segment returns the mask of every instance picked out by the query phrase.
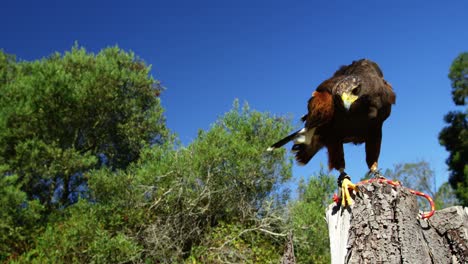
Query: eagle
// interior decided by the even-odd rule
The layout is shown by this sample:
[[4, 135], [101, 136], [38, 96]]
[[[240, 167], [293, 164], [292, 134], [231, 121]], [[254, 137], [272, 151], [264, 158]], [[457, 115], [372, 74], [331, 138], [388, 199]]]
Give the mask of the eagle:
[[304, 128], [297, 131], [280, 140], [266, 150], [271, 151], [284, 145], [290, 141], [294, 141], [292, 151], [295, 155], [296, 161], [301, 165], [307, 164], [321, 148], [327, 147], [328, 153], [328, 165], [330, 170], [337, 169], [340, 173], [338, 180], [342, 206], [353, 203], [348, 189], [357, 190], [355, 185], [350, 181], [350, 177], [345, 171], [345, 163], [343, 147], [344, 143], [365, 144], [366, 160], [370, 175], [379, 176], [378, 161], [380, 155], [383, 123], [390, 115], [392, 106], [396, 101], [396, 96], [391, 85], [385, 80], [381, 68], [374, 62], [367, 59], [353, 61], [350, 65], [342, 66], [331, 77], [320, 84], [313, 93], [307, 104], [308, 112], [301, 119], [304, 123]]

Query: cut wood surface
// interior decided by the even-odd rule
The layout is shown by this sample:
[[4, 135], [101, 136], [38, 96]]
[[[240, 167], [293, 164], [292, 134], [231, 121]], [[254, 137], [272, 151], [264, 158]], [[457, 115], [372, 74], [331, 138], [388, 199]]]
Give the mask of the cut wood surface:
[[420, 220], [417, 198], [404, 187], [375, 182], [359, 186], [359, 191], [356, 196], [354, 206], [343, 208], [331, 203], [326, 213], [329, 230], [332, 263], [468, 263], [468, 209], [457, 206], [448, 208], [438, 211], [428, 220]]

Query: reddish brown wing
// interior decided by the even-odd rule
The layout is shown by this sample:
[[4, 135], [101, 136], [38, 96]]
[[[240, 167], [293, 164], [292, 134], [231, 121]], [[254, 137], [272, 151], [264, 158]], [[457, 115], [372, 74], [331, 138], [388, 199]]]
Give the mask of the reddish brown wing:
[[327, 123], [332, 120], [334, 112], [334, 106], [333, 97], [330, 91], [335, 82], [332, 78], [323, 82], [316, 90], [312, 95], [308, 102], [308, 113], [305, 119], [305, 128], [313, 128], [321, 125]]
[[319, 135], [315, 133], [317, 128], [328, 123], [333, 119], [334, 107], [333, 97], [328, 88], [334, 82], [331, 80], [327, 80], [318, 87], [308, 102], [308, 113], [302, 119], [305, 123], [304, 129], [300, 131], [300, 134], [305, 140], [296, 140], [293, 146], [293, 150], [295, 153], [296, 160], [301, 164], [307, 164], [312, 158], [324, 145]]

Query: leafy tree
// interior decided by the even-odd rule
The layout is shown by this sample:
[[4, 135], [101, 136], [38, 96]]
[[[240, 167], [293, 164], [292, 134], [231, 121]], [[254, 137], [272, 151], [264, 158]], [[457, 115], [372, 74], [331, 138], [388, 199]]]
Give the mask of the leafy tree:
[[[234, 262], [249, 258], [251, 252], [242, 252], [230, 242], [224, 243], [231, 237], [236, 237], [251, 248], [257, 247], [256, 240], [246, 239], [250, 236], [266, 237], [260, 230], [272, 230], [275, 234], [275, 225], [264, 225], [269, 212], [263, 205], [277, 195], [277, 187], [291, 177], [291, 161], [285, 158], [285, 151], [269, 153], [264, 150], [271, 140], [287, 133], [290, 129], [289, 120], [250, 110], [246, 104], [241, 110], [235, 101], [234, 109], [224, 115], [206, 132], [201, 131], [195, 141], [186, 148], [180, 148], [176, 151], [160, 148], [154, 148], [143, 156], [141, 163], [137, 165], [137, 174], [148, 198], [146, 202], [149, 211], [155, 218], [145, 227], [144, 238], [148, 254], [163, 262], [177, 262], [193, 253], [192, 258], [203, 256], [209, 259], [225, 259], [223, 252], [228, 249], [237, 252], [238, 258], [230, 258]], [[230, 236], [225, 235], [223, 250], [210, 250], [219, 246], [213, 239], [218, 234], [225, 234], [232, 231]], [[247, 233], [242, 230], [252, 230]]]
[[451, 80], [452, 92], [452, 98], [455, 104], [461, 106], [465, 105], [466, 101], [466, 97], [468, 96], [468, 52], [464, 52], [459, 55], [453, 62], [450, 68], [449, 79]]
[[[32, 237], [43, 230], [37, 228], [36, 222], [42, 219], [43, 206], [39, 204], [37, 200], [29, 201], [27, 199], [26, 193], [22, 192], [19, 187], [15, 183], [17, 179], [17, 175], [0, 176], [0, 261], [9, 258], [13, 258], [21, 252], [29, 248], [32, 241]], [[0, 167], [0, 172], [3, 173], [8, 170], [5, 166]]]
[[50, 221], [45, 232], [37, 239], [36, 247], [20, 257], [19, 262], [112, 262], [178, 263], [185, 262], [220, 262], [224, 261], [254, 263], [277, 262], [281, 256], [284, 239], [285, 216], [273, 201], [280, 197], [278, 187], [291, 177], [291, 161], [286, 156], [284, 150], [272, 153], [264, 151], [271, 139], [286, 134], [290, 129], [289, 120], [250, 110], [246, 105], [241, 110], [236, 102], [234, 109], [225, 114], [206, 132], [200, 132], [196, 140], [186, 148], [168, 142], [143, 149], [139, 159], [125, 170], [113, 170], [107, 167], [84, 173], [84, 177], [88, 178], [88, 198], [64, 209], [62, 214], [55, 217], [54, 221]]
[[160, 88], [159, 83], [149, 76], [149, 69], [144, 62], [133, 54], [121, 50], [117, 47], [107, 48], [95, 55], [76, 45], [71, 50], [62, 55], [58, 53], [37, 61], [29, 62], [15, 62], [12, 57], [0, 52], [0, 91], [3, 95], [0, 100], [0, 162], [9, 166], [11, 174], [16, 174], [22, 190], [32, 199], [38, 199], [49, 208], [68, 204], [84, 181], [81, 172], [104, 165], [113, 168], [124, 168], [137, 159], [142, 148], [150, 142], [162, 143], [168, 136], [160, 103], [155, 94], [159, 94]]
[[30, 250], [17, 261], [21, 263], [119, 263], [133, 261], [139, 258], [142, 251], [136, 240], [128, 236], [125, 231], [115, 232], [111, 229], [108, 229], [105, 221], [113, 216], [103, 217], [102, 207], [94, 205], [82, 200], [66, 209], [66, 216], [61, 220], [49, 225], [45, 231], [36, 240], [36, 247]]
[[438, 189], [434, 199], [436, 207], [437, 210], [453, 206], [461, 204], [457, 198], [455, 191], [448, 182], [444, 182]]
[[0, 51], [0, 143], [0, 260], [15, 263], [142, 263], [223, 262], [265, 263], [278, 262], [281, 256], [287, 231], [287, 215], [284, 210], [288, 195], [281, 187], [291, 176], [291, 160], [284, 150], [269, 152], [264, 151], [272, 139], [285, 135], [291, 130], [289, 119], [251, 110], [247, 104], [241, 108], [236, 100], [233, 109], [224, 115], [207, 131], [200, 131], [194, 142], [185, 147], [177, 144], [166, 128], [161, 105], [158, 97], [161, 87], [149, 74], [149, 67], [135, 55], [121, 50], [117, 47], [107, 48], [95, 55], [76, 45], [70, 51], [63, 54], [57, 53], [37, 61], [18, 61], [12, 56]]
[[[440, 144], [443, 145], [450, 154], [446, 162], [449, 168], [450, 172], [449, 182], [456, 191], [457, 196], [463, 205], [468, 206], [468, 121], [467, 123], [468, 108], [463, 111], [452, 111], [445, 115], [444, 120], [449, 125], [442, 129], [439, 135]], [[449, 77], [452, 83], [452, 97], [455, 104], [459, 106], [465, 106], [468, 93], [468, 51], [459, 55], [453, 62], [450, 69]]]
[[193, 247], [191, 256], [187, 260], [191, 262], [200, 263], [279, 263], [282, 255], [286, 235], [284, 227], [287, 226], [284, 216], [277, 211], [266, 204], [262, 214], [258, 214], [248, 221], [240, 222], [232, 221], [229, 224], [222, 222], [211, 228], [205, 234], [199, 244]]
[[327, 223], [324, 216], [327, 207], [331, 202], [331, 196], [336, 189], [336, 177], [326, 173], [325, 173], [322, 167], [318, 174], [310, 178], [308, 182], [301, 181], [299, 185], [299, 196], [297, 201], [292, 204], [290, 213], [293, 226], [295, 253], [298, 263], [331, 263], [330, 254]]
[[142, 149], [151, 144], [159, 145], [167, 141], [169, 134], [165, 126], [162, 107], [158, 98], [161, 88], [158, 82], [149, 75], [150, 68], [140, 59], [133, 54], [114, 47], [104, 49], [97, 54], [90, 53], [76, 44], [71, 50], [62, 54], [57, 53], [37, 61], [16, 61], [15, 57], [0, 51], [0, 142], [0, 190], [2, 196], [1, 215], [5, 216], [1, 222], [0, 258], [16, 256], [29, 249], [36, 235], [40, 234], [47, 222], [60, 215], [63, 208], [75, 202], [79, 196], [86, 193], [87, 171], [103, 167], [113, 170], [126, 168], [130, 164], [138, 159]]

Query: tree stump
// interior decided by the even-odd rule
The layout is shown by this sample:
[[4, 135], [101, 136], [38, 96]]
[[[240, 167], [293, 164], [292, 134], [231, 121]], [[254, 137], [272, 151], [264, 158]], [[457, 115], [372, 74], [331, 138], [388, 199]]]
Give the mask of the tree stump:
[[372, 183], [358, 186], [359, 191], [356, 195], [354, 206], [343, 208], [334, 204], [330, 205], [326, 213], [329, 230], [332, 263], [464, 263], [468, 263], [468, 209], [457, 206], [438, 211], [428, 220], [420, 220], [417, 200], [416, 196], [410, 193], [408, 189], [400, 186], [394, 186], [384, 183]]

